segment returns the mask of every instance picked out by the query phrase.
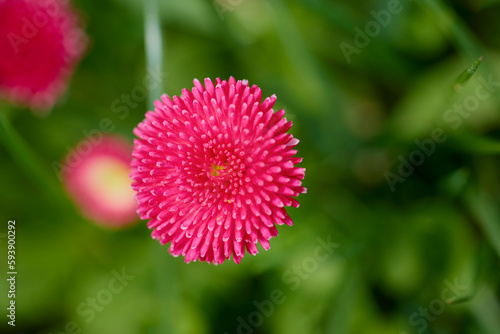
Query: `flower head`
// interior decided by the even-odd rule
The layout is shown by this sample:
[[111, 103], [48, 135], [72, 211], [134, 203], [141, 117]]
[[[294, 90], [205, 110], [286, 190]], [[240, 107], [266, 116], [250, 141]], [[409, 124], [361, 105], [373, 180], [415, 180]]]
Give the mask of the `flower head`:
[[295, 166], [303, 160], [295, 155], [297, 151], [292, 148], [299, 142], [287, 133], [293, 124], [284, 118], [284, 109], [274, 112], [272, 108], [276, 99], [274, 95], [261, 102], [262, 92], [256, 85], [249, 87], [247, 80], [237, 81], [232, 77], [227, 81], [216, 78], [215, 87], [210, 79], [205, 79], [205, 88], [198, 80], [194, 80], [194, 87], [191, 91], [184, 89], [180, 97], [163, 95], [160, 101], [155, 101], [155, 111], [147, 111], [145, 120], [133, 131], [140, 138], [135, 140], [132, 165], [133, 189], [137, 192], [138, 212], [142, 219], [150, 219], [147, 226], [154, 230], [151, 235], [163, 244], [171, 242], [169, 250], [174, 256], [184, 255], [186, 262], [199, 260], [219, 264], [233, 256], [234, 262], [239, 263], [247, 250], [253, 256], [258, 252], [256, 245], [259, 241], [265, 250], [269, 249], [269, 239], [277, 235], [276, 225], [293, 224], [285, 209], [288, 206], [299, 207], [296, 197], [307, 190], [300, 185], [306, 169]]
[[64, 91], [74, 67], [81, 57], [86, 45], [86, 39], [84, 33], [78, 26], [77, 17], [68, 5], [67, 1], [55, 0], [44, 1], [40, 0], [0, 0], [0, 95], [15, 103], [30, 107], [37, 110], [46, 110], [51, 108], [57, 99]]
[[66, 157], [62, 173], [64, 183], [69, 193], [74, 199], [84, 216], [104, 226], [118, 228], [129, 225], [137, 220], [136, 206], [129, 176], [130, 166], [131, 145], [121, 137], [113, 136], [97, 137], [82, 141]]

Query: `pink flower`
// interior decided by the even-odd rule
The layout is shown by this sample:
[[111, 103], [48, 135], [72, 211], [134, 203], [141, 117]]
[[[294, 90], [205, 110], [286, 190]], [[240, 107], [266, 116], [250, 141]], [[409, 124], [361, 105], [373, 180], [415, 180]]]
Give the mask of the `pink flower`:
[[239, 263], [247, 250], [252, 256], [259, 252], [256, 245], [259, 241], [265, 250], [269, 249], [269, 239], [278, 234], [275, 224], [293, 225], [285, 206], [299, 207], [296, 197], [307, 190], [300, 185], [306, 169], [295, 167], [302, 159], [294, 156], [298, 152], [292, 148], [299, 142], [286, 132], [291, 128], [292, 123], [283, 118], [285, 111], [281, 110], [275, 113], [272, 108], [276, 99], [274, 95], [261, 102], [261, 90], [256, 86], [249, 87], [247, 80], [236, 81], [232, 76], [228, 81], [217, 78], [215, 87], [210, 79], [205, 79], [205, 87], [196, 79], [192, 91], [183, 88], [181, 97], [163, 95], [160, 101], [155, 101], [155, 112], [147, 111], [145, 120], [133, 131], [140, 139], [135, 139], [131, 175], [138, 205], [138, 212], [142, 219], [150, 219], [147, 226], [154, 230], [151, 235], [163, 244], [171, 242], [169, 250], [174, 256], [184, 255], [186, 262], [199, 260], [219, 264], [233, 256], [234, 263]]
[[107, 227], [118, 228], [126, 226], [137, 221], [136, 205], [129, 175], [130, 171], [130, 159], [132, 148], [130, 144], [120, 137], [112, 136], [107, 136], [83, 141], [76, 146], [65, 159], [62, 174], [63, 180], [69, 193], [73, 198], [85, 217]]
[[48, 110], [53, 106], [59, 96], [66, 90], [67, 82], [75, 66], [81, 57], [86, 45], [86, 38], [83, 31], [78, 27], [77, 17], [67, 4], [68, 0], [0, 0], [0, 94], [12, 102], [30, 107], [37, 110]]

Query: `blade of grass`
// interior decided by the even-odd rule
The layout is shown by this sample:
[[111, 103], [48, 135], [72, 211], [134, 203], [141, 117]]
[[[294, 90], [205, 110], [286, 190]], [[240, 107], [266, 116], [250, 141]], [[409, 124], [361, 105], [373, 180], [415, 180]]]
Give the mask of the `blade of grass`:
[[483, 48], [477, 39], [469, 29], [452, 9], [444, 4], [442, 0], [421, 0], [416, 2], [431, 12], [436, 18], [436, 23], [440, 25], [445, 32], [452, 38], [456, 48], [466, 55], [469, 60], [471, 61], [480, 57], [484, 52]]
[[477, 220], [485, 238], [489, 241], [492, 247], [500, 259], [500, 211], [499, 213], [497, 202], [490, 197], [485, 188], [481, 186], [481, 190], [471, 186], [465, 193], [463, 199], [466, 206]]
[[302, 33], [296, 23], [286, 3], [282, 0], [276, 0], [270, 5], [274, 14], [274, 18], [275, 28], [286, 54], [295, 70], [302, 78], [308, 82], [313, 82], [317, 84], [314, 91], [310, 93], [317, 96], [320, 101], [326, 96], [330, 97], [332, 101], [341, 101], [345, 99], [340, 92], [338, 87], [327, 77], [326, 72], [318, 61], [305, 40]]
[[5, 114], [0, 112], [0, 140], [11, 156], [14, 161], [25, 174], [45, 195], [50, 201], [47, 202], [55, 203], [59, 210], [72, 207], [68, 199], [65, 195], [61, 185], [57, 180], [55, 174], [51, 173], [47, 167], [17, 132], [8, 119]]
[[[347, 36], [351, 36], [351, 40], [346, 39], [345, 42], [352, 43], [356, 33], [354, 29], [358, 26], [363, 26], [373, 18], [364, 16], [355, 12], [348, 5], [331, 1], [329, 2], [322, 0], [298, 0], [297, 3], [301, 4], [304, 8], [312, 11], [320, 18], [324, 18], [340, 31]], [[380, 46], [370, 48], [370, 52], [365, 53], [371, 56], [365, 58], [362, 62], [358, 62], [351, 64], [355, 67], [362, 66], [369, 66], [371, 71], [378, 72], [379, 75], [388, 75], [387, 68], [391, 68], [394, 72], [402, 74], [409, 74], [409, 68], [410, 64], [393, 49], [389, 41], [383, 38], [379, 38], [376, 43]]]
[[354, 311], [357, 297], [359, 293], [360, 281], [360, 267], [355, 263], [347, 272], [343, 286], [336, 297], [332, 304], [326, 325], [326, 333], [336, 334], [339, 333], [348, 333], [350, 317], [351, 317]]
[[500, 141], [477, 134], [461, 132], [456, 134], [450, 135], [450, 137], [446, 144], [452, 148], [460, 152], [475, 154], [486, 155], [495, 155], [500, 153]]
[[459, 92], [463, 87], [463, 86], [472, 76], [476, 71], [483, 60], [483, 57], [481, 57], [477, 60], [469, 67], [462, 73], [456, 81], [454, 87], [455, 92]]
[[[468, 61], [473, 61], [487, 54], [484, 47], [463, 21], [456, 13], [441, 0], [421, 0], [416, 2], [435, 16], [436, 23], [440, 25], [445, 32], [450, 36], [456, 48], [467, 57]], [[488, 73], [496, 73], [486, 61], [483, 67], [485, 67]], [[493, 94], [499, 104], [500, 102], [500, 94]]]
[[489, 286], [485, 286], [482, 290], [478, 297], [473, 300], [473, 302], [469, 303], [469, 307], [471, 315], [480, 327], [481, 333], [488, 334], [497, 334], [500, 327], [500, 317], [498, 316], [500, 313], [500, 306], [494, 291]]
[[351, 31], [355, 25], [355, 23], [359, 18], [354, 15], [352, 11], [349, 7], [342, 3], [332, 2], [328, 3], [324, 1], [318, 0], [298, 0], [297, 2], [302, 4], [313, 10], [320, 16], [327, 18], [333, 25], [341, 28], [347, 32], [351, 32]]

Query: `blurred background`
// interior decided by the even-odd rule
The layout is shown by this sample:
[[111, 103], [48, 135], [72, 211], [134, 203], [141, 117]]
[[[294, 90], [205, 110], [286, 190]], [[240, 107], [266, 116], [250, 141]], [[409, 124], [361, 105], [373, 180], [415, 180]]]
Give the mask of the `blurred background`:
[[[5, 101], [0, 105], [16, 132], [37, 156], [55, 186], [49, 191], [35, 182], [15, 163], [4, 142], [0, 147], [2, 227], [0, 234], [1, 254], [6, 254], [7, 220], [16, 219], [17, 280], [15, 329], [2, 316], [1, 333], [207, 333], [500, 333], [500, 157], [500, 0], [333, 1], [319, 0], [208, 0], [158, 1], [162, 46], [162, 63], [157, 86], [148, 90], [144, 81], [153, 70], [146, 57], [144, 3], [133, 0], [74, 0], [90, 40], [87, 51], [72, 77], [68, 91], [47, 116], [40, 117], [26, 109], [14, 108]], [[301, 141], [297, 148], [307, 171], [304, 183], [309, 193], [299, 196], [300, 208], [288, 210], [295, 225], [278, 227], [280, 235], [270, 240], [271, 250], [243, 258], [240, 266], [228, 261], [219, 267], [198, 262], [186, 264], [150, 237], [145, 221], [120, 229], [95, 224], [74, 205], [53, 167], [94, 129], [125, 138], [132, 145], [132, 130], [152, 107], [144, 93], [160, 91], [179, 96], [182, 88], [193, 88], [192, 80], [232, 76], [260, 86], [264, 96], [277, 95], [275, 110], [285, 108], [287, 118], [295, 123], [290, 132]], [[8, 306], [6, 280], [1, 280], [1, 310]], [[482, 56], [483, 60], [476, 71], [463, 72]], [[1, 268], [6, 271], [6, 256], [2, 255]], [[133, 96], [126, 103], [122, 95]]]

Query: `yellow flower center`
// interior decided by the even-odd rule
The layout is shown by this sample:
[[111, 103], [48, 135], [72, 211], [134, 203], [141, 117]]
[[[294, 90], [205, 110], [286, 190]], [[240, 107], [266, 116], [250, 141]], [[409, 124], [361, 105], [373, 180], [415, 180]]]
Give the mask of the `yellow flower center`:
[[218, 165], [212, 164], [212, 168], [211, 173], [212, 176], [218, 176], [220, 175], [218, 171], [221, 170], [225, 169], [225, 167], [224, 166], [220, 166]]
[[85, 176], [89, 189], [93, 194], [97, 198], [111, 208], [127, 208], [134, 205], [134, 193], [131, 187], [131, 181], [129, 177], [129, 167], [124, 163], [113, 158], [103, 157], [90, 162], [87, 166]]

